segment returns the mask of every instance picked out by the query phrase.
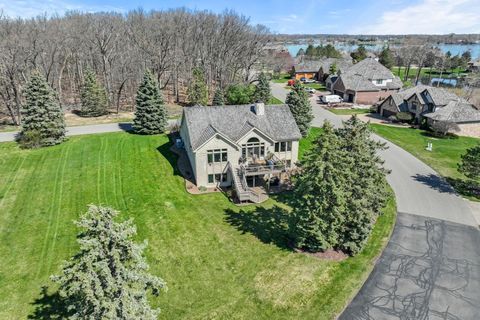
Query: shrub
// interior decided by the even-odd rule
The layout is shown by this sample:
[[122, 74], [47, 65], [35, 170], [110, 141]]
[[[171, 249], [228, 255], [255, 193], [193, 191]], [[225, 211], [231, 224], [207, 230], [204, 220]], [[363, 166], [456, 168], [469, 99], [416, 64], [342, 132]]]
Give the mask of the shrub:
[[37, 130], [29, 130], [31, 131], [22, 132], [18, 140], [19, 143], [22, 148], [38, 148], [42, 146], [42, 140], [40, 132]]
[[411, 122], [413, 119], [413, 117], [411, 113], [407, 112], [400, 112], [396, 114], [396, 119], [400, 122], [407, 123], [411, 123]]
[[254, 99], [255, 90], [255, 86], [247, 84], [235, 84], [231, 85], [227, 88], [225, 96], [226, 96], [227, 104], [232, 105], [239, 105], [252, 103]]

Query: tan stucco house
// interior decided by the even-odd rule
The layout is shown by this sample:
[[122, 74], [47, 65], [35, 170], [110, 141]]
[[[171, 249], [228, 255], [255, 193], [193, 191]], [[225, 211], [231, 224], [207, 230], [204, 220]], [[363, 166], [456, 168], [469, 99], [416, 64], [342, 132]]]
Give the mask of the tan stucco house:
[[247, 105], [219, 106], [203, 107], [199, 106], [184, 108], [180, 131], [180, 135], [187, 155], [191, 165], [196, 185], [208, 187], [221, 186], [232, 186], [236, 192], [240, 201], [255, 201], [255, 195], [251, 188], [264, 183], [265, 179], [281, 173], [294, 167], [298, 159], [299, 141], [301, 134], [287, 105], [265, 105], [261, 103]]

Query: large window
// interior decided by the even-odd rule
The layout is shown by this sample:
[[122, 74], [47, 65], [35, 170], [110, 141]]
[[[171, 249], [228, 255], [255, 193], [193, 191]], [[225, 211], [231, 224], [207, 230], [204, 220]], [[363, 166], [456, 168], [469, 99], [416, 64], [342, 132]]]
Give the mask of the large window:
[[284, 142], [279, 142], [275, 143], [275, 152], [280, 152], [291, 151], [292, 143], [291, 141], [288, 141]]
[[227, 174], [225, 173], [221, 174], [209, 174], [208, 177], [208, 183], [219, 183], [227, 181]]
[[254, 158], [252, 157], [260, 158], [265, 156], [265, 144], [255, 137], [251, 137], [247, 142], [247, 143], [242, 145], [242, 157], [245, 158]]
[[216, 149], [214, 150], [208, 150], [207, 153], [207, 159], [209, 164], [214, 163], [227, 162], [228, 160], [227, 149]]

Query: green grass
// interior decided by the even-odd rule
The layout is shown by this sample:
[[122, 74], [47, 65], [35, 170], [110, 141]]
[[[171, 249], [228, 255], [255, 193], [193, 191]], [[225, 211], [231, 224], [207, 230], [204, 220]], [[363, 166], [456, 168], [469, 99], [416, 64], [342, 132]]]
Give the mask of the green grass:
[[362, 114], [366, 114], [370, 113], [370, 109], [343, 109], [331, 108], [327, 110], [338, 115], [347, 115]]
[[291, 75], [288, 73], [281, 73], [279, 79], [272, 79], [271, 81], [275, 83], [286, 83], [291, 79]]
[[[465, 70], [461, 68], [457, 68], [440, 72], [440, 70], [433, 68], [432, 69], [428, 68], [423, 68], [420, 72], [420, 77], [438, 77], [441, 73], [443, 77], [446, 78], [450, 75], [458, 75], [466, 72]], [[400, 68], [400, 74], [399, 71], [399, 67], [395, 66], [396, 67], [392, 67], [392, 71], [396, 77], [397, 76], [398, 76], [403, 80], [406, 70], [405, 66]], [[411, 67], [409, 70], [408, 77], [412, 78], [416, 77], [416, 74], [418, 70], [419, 69], [415, 67]]]
[[323, 84], [317, 83], [307, 83], [302, 85], [304, 86], [302, 87], [314, 88], [312, 89], [319, 90], [326, 90], [326, 88]]
[[[468, 184], [464, 175], [458, 171], [458, 164], [461, 160], [461, 155], [465, 154], [466, 150], [480, 143], [480, 139], [468, 137], [446, 138], [435, 138], [429, 135], [429, 132], [424, 130], [408, 128], [399, 128], [377, 124], [370, 124], [372, 130], [378, 134], [409, 152], [430, 166], [441, 175], [447, 178], [458, 191], [465, 196], [473, 199], [469, 188], [464, 184]], [[433, 148], [431, 152], [426, 150], [427, 142], [432, 142]]]
[[[275, 208], [287, 208], [284, 204], [271, 199], [261, 206], [236, 207], [222, 193], [191, 195], [185, 192], [184, 182], [174, 169], [175, 158], [170, 152], [168, 139], [164, 136], [142, 136], [125, 133], [111, 133], [73, 137], [62, 145], [36, 150], [20, 150], [15, 143], [0, 143], [0, 255], [0, 319], [25, 318], [37, 308], [48, 309], [48, 305], [38, 301], [43, 286], [48, 286], [50, 294], [54, 289], [48, 277], [60, 270], [61, 261], [73, 255], [77, 249], [75, 238], [77, 230], [72, 223], [90, 203], [108, 205], [122, 211], [121, 218], [133, 217], [138, 229], [138, 239], [148, 239], [149, 245], [146, 254], [153, 273], [166, 279], [170, 291], [151, 301], [162, 308], [160, 319], [330, 319], [336, 316], [353, 296], [370, 271], [374, 261], [386, 242], [394, 223], [395, 207], [393, 198], [376, 225], [367, 247], [361, 254], [341, 262], [324, 261], [286, 249], [273, 243], [273, 237], [265, 238], [260, 233], [274, 232], [257, 217], [259, 212], [269, 224]], [[241, 211], [245, 213], [234, 223], [228, 219]], [[311, 144], [311, 137], [302, 141], [302, 150]], [[317, 134], [319, 129], [312, 129], [312, 135]]]
[[267, 104], [269, 105], [284, 104], [284, 102], [283, 102], [279, 99], [273, 96], [271, 96]]

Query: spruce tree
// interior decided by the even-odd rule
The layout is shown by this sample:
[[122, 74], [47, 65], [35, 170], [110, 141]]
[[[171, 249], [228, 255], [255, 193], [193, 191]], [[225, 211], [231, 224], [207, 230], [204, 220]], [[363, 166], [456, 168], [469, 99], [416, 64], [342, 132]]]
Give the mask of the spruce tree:
[[137, 133], [144, 134], [157, 134], [165, 132], [167, 124], [167, 113], [160, 90], [159, 90], [157, 82], [151, 72], [147, 70], [144, 75], [143, 80], [137, 91], [136, 100], [136, 106], [135, 117], [133, 121], [133, 128]]
[[271, 94], [269, 81], [266, 75], [262, 72], [259, 76], [257, 86], [256, 84], [254, 96], [256, 101], [265, 103], [266, 104], [270, 100]]
[[206, 106], [208, 103], [208, 90], [203, 69], [197, 67], [193, 69], [193, 78], [188, 88], [187, 92], [189, 101], [191, 105], [199, 105]]
[[459, 171], [465, 174], [469, 179], [476, 180], [480, 179], [480, 145], [476, 146], [468, 149], [466, 153], [461, 156], [461, 162], [459, 165]]
[[312, 149], [301, 163], [301, 169], [294, 179], [295, 204], [293, 213], [296, 218], [295, 229], [295, 242], [298, 247], [310, 251], [319, 251], [329, 249], [337, 249], [352, 255], [357, 254], [364, 246], [370, 234], [376, 219], [385, 205], [388, 197], [388, 190], [385, 176], [387, 172], [383, 167], [383, 162], [378, 155], [378, 151], [385, 148], [383, 144], [370, 139], [370, 132], [367, 124], [354, 117], [344, 123], [344, 128], [334, 130], [330, 124], [326, 123], [321, 134], [316, 140]]
[[310, 129], [311, 123], [314, 117], [312, 111], [312, 107], [309, 101], [307, 94], [301, 85], [300, 82], [296, 81], [293, 86], [292, 90], [288, 95], [286, 99], [286, 103], [289, 107], [301, 133], [304, 137], [308, 135]]
[[225, 105], [225, 98], [223, 90], [221, 88], [217, 88], [215, 91], [212, 103], [212, 106], [221, 106]]
[[394, 59], [395, 61], [392, 51], [388, 48], [390, 47], [384, 47], [379, 56], [379, 62], [387, 68], [390, 69], [392, 68], [394, 64]]
[[64, 115], [54, 91], [49, 85], [44, 77], [35, 71], [32, 75], [27, 85], [25, 95], [26, 101], [22, 109], [22, 129], [20, 135], [19, 142], [25, 147], [29, 148], [54, 145], [60, 143], [65, 140], [65, 126]]
[[83, 84], [81, 90], [80, 94], [81, 102], [81, 113], [83, 116], [96, 117], [107, 114], [108, 112], [108, 102], [106, 90], [99, 84], [93, 71], [87, 69], [84, 74]]
[[157, 319], [159, 311], [150, 307], [147, 298], [147, 292], [157, 295], [167, 287], [164, 281], [148, 272], [149, 267], [143, 255], [146, 243], [138, 244], [132, 241], [136, 234], [136, 228], [130, 219], [124, 222], [117, 222], [113, 219], [120, 213], [108, 207], [98, 207], [92, 205], [76, 224], [76, 225], [84, 230], [78, 236], [78, 242], [80, 246], [80, 252], [66, 262], [60, 274], [52, 277], [53, 281], [59, 284], [59, 293], [65, 299], [70, 313], [69, 319]]

